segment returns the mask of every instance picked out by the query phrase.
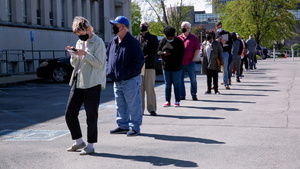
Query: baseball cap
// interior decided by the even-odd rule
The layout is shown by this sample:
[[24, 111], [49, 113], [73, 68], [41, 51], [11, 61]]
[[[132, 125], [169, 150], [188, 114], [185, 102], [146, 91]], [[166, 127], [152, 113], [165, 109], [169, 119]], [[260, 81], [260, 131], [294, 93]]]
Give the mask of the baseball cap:
[[127, 25], [125, 26], [129, 26], [129, 22], [127, 18], [124, 16], [119, 16], [114, 19], [116, 20], [110, 20], [110, 23], [113, 24], [118, 24], [116, 23]]

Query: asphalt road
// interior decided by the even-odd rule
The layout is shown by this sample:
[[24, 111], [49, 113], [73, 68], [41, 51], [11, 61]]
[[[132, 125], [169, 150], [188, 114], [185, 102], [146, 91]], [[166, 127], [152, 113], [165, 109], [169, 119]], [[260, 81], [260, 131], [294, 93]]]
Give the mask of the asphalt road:
[[[220, 86], [221, 95], [204, 95], [206, 88], [206, 77], [198, 72], [197, 76], [198, 84], [198, 95], [199, 101], [192, 101], [191, 96], [187, 94], [187, 100], [181, 102], [181, 107], [177, 108], [173, 107], [163, 108], [164, 98], [164, 87], [161, 81], [156, 83], [156, 89], [158, 108], [158, 117], [149, 116], [145, 111], [140, 137], [127, 137], [123, 135], [110, 135], [109, 130], [115, 128], [115, 112], [112, 83], [108, 83], [107, 89], [102, 92], [101, 101], [99, 108], [99, 141], [95, 146], [96, 154], [81, 157], [78, 152], [67, 152], [66, 149], [73, 143], [64, 120], [64, 111], [70, 87], [66, 84], [61, 84], [45, 82], [29, 83], [8, 87], [0, 88], [0, 169], [7, 169], [38, 169], [42, 168], [47, 169], [67, 168], [78, 169], [90, 168], [113, 169], [149, 169], [160, 168], [165, 169], [188, 168], [213, 169], [299, 169], [300, 163], [300, 103], [300, 59], [292, 60], [288, 58], [274, 61], [270, 59], [258, 61], [258, 69], [246, 73], [241, 83], [236, 83], [233, 77], [233, 83], [229, 91]], [[85, 113], [84, 109], [80, 113], [80, 119], [85, 141], [86, 135]], [[189, 92], [188, 78], [186, 78], [186, 88]], [[172, 104], [174, 104], [174, 96], [172, 96]]]

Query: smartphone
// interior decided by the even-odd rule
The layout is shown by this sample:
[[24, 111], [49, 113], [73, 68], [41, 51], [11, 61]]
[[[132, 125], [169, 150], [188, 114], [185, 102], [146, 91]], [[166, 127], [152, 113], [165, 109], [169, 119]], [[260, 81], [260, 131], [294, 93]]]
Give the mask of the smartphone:
[[77, 49], [75, 48], [71, 48], [67, 51], [72, 52], [77, 52]]

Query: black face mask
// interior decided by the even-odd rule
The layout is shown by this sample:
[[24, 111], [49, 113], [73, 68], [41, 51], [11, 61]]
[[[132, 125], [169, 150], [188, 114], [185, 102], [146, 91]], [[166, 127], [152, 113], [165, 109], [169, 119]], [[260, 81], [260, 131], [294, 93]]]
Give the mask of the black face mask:
[[182, 33], [184, 33], [188, 30], [185, 28], [183, 28], [181, 29]]
[[119, 28], [115, 25], [113, 25], [113, 33], [115, 34], [119, 33]]
[[147, 31], [148, 27], [147, 27], [143, 25], [140, 27], [140, 32], [144, 32]]
[[86, 34], [84, 35], [80, 35], [78, 36], [80, 40], [84, 41], [88, 40], [89, 36], [90, 35]]

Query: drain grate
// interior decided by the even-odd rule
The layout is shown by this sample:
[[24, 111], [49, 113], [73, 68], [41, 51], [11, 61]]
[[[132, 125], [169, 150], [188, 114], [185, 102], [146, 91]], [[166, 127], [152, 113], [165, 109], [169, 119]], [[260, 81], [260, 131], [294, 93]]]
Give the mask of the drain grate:
[[66, 130], [3, 130], [1, 131], [0, 132], [0, 141], [51, 141], [55, 139], [63, 136], [70, 133]]

